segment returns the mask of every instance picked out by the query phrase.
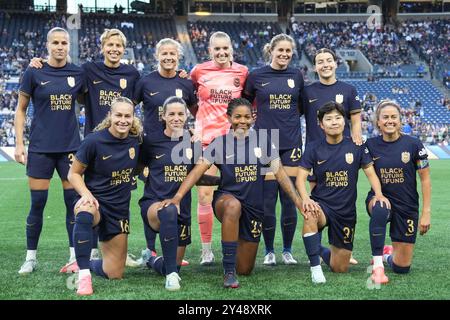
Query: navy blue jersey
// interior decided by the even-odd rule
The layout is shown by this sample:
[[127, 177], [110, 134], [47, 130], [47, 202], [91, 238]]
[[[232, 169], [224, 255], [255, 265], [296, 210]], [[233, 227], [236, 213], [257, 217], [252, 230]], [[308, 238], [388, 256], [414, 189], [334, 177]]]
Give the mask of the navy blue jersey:
[[124, 139], [118, 139], [111, 134], [107, 128], [88, 135], [83, 141], [79, 149], [76, 154], [76, 159], [87, 167], [84, 174], [84, 180], [87, 187], [98, 201], [107, 203], [109, 207], [113, 207], [119, 212], [128, 213], [131, 196], [131, 190], [134, 179], [132, 179], [134, 170], [138, 164], [140, 137], [130, 136]]
[[416, 138], [405, 135], [401, 135], [399, 139], [393, 142], [385, 142], [381, 136], [368, 139], [366, 143], [373, 158], [375, 165], [376, 172], [381, 182], [383, 194], [390, 200], [393, 207], [403, 212], [417, 212], [419, 207], [419, 197], [417, 191], [416, 174], [416, 170], [428, 167], [428, 156], [426, 150], [421, 142]]
[[32, 152], [49, 153], [54, 153], [67, 152], [77, 150], [80, 144], [80, 139], [78, 123], [74, 107], [77, 96], [85, 91], [85, 83], [83, 73], [81, 68], [71, 63], [67, 63], [64, 67], [56, 68], [44, 63], [41, 69], [32, 68], [28, 67], [23, 76], [20, 87], [20, 91], [25, 94], [30, 96], [34, 107], [34, 113], [30, 131], [30, 141], [28, 150]]
[[220, 183], [218, 188], [218, 192], [226, 192], [230, 193], [244, 205], [260, 211], [264, 209], [262, 198], [264, 177], [263, 172], [264, 167], [270, 164], [271, 160], [278, 158], [278, 153], [273, 145], [267, 143], [267, 139], [258, 136], [258, 130], [250, 130], [249, 135], [242, 139], [235, 138], [231, 132], [227, 134], [214, 139], [204, 152], [204, 156], [207, 161], [217, 166], [221, 173]]
[[290, 149], [301, 146], [301, 134], [299, 104], [300, 100], [300, 94], [304, 86], [304, 82], [302, 74], [299, 69], [288, 68], [285, 70], [275, 70], [269, 66], [265, 66], [251, 72], [248, 76], [243, 95], [251, 102], [256, 101], [257, 113], [257, 117], [255, 125], [255, 129], [275, 129], [279, 130], [279, 144], [278, 149], [283, 150]]
[[172, 78], [166, 78], [161, 76], [158, 71], [155, 71], [140, 79], [135, 89], [134, 98], [136, 102], [143, 102], [144, 116], [144, 132], [149, 133], [155, 131], [160, 131], [165, 130], [162, 121], [162, 110], [164, 101], [171, 96], [176, 96], [183, 99], [189, 107], [197, 104], [197, 99], [194, 86], [191, 80], [180, 78], [178, 74]]
[[331, 85], [325, 85], [319, 82], [317, 82], [305, 87], [302, 96], [302, 112], [305, 116], [306, 128], [306, 140], [305, 144], [325, 138], [325, 134], [319, 125], [317, 115], [319, 108], [326, 103], [331, 101], [339, 103], [343, 106], [347, 117], [344, 132], [344, 136], [350, 137], [350, 127], [349, 123], [350, 115], [354, 113], [361, 112], [361, 107], [358, 95], [355, 87], [342, 81], [338, 81]]
[[306, 150], [300, 160], [300, 166], [306, 169], [313, 169], [313, 172], [317, 179], [317, 184], [312, 191], [311, 196], [314, 200], [323, 202], [337, 214], [343, 217], [349, 217], [356, 214], [357, 184], [359, 169], [372, 165], [372, 159], [366, 145], [358, 146], [349, 138], [344, 138], [339, 144], [330, 144], [324, 139], [312, 142], [306, 146]]
[[140, 76], [139, 72], [132, 65], [122, 64], [116, 68], [107, 67], [103, 62], [86, 62], [82, 66], [86, 76], [88, 92], [88, 98], [86, 102], [86, 106], [85, 136], [93, 131], [93, 130], [106, 116], [110, 110], [111, 102], [116, 98], [121, 96], [133, 99], [134, 88]]
[[[190, 135], [186, 130], [184, 135], [179, 139], [173, 140], [161, 131], [150, 135], [146, 135], [142, 147], [140, 162], [149, 168], [149, 174], [145, 186], [143, 200], [147, 199], [160, 200], [168, 199], [174, 197], [180, 186], [197, 161], [202, 153], [201, 143], [190, 143]], [[183, 203], [188, 202], [190, 207], [191, 195], [189, 191], [182, 200]]]

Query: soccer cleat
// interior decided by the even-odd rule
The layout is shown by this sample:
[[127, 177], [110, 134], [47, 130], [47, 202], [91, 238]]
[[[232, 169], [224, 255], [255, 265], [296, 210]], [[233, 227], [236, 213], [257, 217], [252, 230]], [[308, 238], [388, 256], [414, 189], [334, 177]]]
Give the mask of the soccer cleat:
[[372, 274], [371, 277], [372, 281], [376, 284], [385, 284], [389, 282], [389, 280], [387, 276], [385, 275], [383, 267], [377, 267], [372, 270]]
[[393, 251], [393, 246], [391, 245], [385, 245], [383, 248], [383, 255], [392, 255]]
[[127, 267], [137, 267], [141, 265], [136, 261], [136, 257], [133, 254], [127, 253], [126, 264]]
[[298, 263], [293, 257], [291, 253], [289, 252], [283, 252], [282, 255], [282, 259], [284, 264], [289, 265], [294, 265]]
[[181, 279], [178, 274], [179, 273], [173, 272], [167, 275], [166, 274], [166, 279], [165, 288], [170, 291], [175, 291], [180, 289], [180, 284], [179, 282]]
[[146, 266], [147, 263], [151, 256], [156, 256], [156, 252], [151, 250], [147, 248], [141, 251], [141, 256], [136, 262], [141, 266]]
[[190, 263], [186, 260], [183, 259], [181, 265], [182, 266], [188, 266]]
[[213, 254], [212, 250], [208, 249], [202, 249], [201, 260], [200, 265], [206, 266], [211, 265], [212, 265], [215, 260], [214, 254]]
[[97, 249], [94, 250], [94, 249], [91, 251], [90, 260], [99, 260], [101, 258], [100, 255], [99, 250]]
[[78, 284], [77, 295], [84, 296], [93, 294], [92, 282], [92, 278], [90, 274], [88, 275], [86, 275], [78, 279]]
[[349, 262], [351, 265], [357, 265], [359, 262], [352, 256], [351, 255]]
[[236, 276], [235, 272], [229, 272], [224, 275], [224, 285], [223, 283], [224, 288], [237, 288], [239, 287], [239, 283], [236, 277]]
[[313, 283], [315, 284], [319, 284], [326, 283], [326, 279], [323, 273], [322, 269], [320, 265], [317, 266], [309, 268], [311, 269], [311, 278]]
[[76, 273], [79, 271], [79, 267], [76, 260], [72, 260], [74, 261], [70, 261], [65, 265], [61, 268], [59, 272], [62, 273]]
[[264, 258], [263, 265], [274, 266], [276, 265], [276, 258], [274, 253], [272, 252], [270, 252], [266, 254]]
[[23, 264], [18, 272], [21, 275], [25, 275], [29, 274], [35, 270], [37, 265], [37, 260], [26, 260]]

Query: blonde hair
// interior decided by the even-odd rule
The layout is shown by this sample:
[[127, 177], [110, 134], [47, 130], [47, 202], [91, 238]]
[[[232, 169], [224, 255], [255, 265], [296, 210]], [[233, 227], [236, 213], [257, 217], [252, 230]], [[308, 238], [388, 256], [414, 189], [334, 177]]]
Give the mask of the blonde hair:
[[101, 46], [102, 48], [109, 39], [114, 36], [119, 36], [122, 41], [123, 47], [126, 48], [127, 42], [126, 36], [125, 36], [123, 32], [118, 29], [105, 29], [101, 36], [100, 35]]
[[391, 106], [397, 109], [399, 116], [400, 122], [401, 120], [401, 115], [402, 117], [401, 111], [401, 107], [395, 101], [388, 99], [384, 99], [379, 102], [376, 108], [375, 115], [374, 113], [375, 117], [373, 121], [375, 126], [375, 127], [379, 129], [378, 122], [381, 112], [381, 110], [385, 108], [386, 107]]
[[209, 48], [212, 48], [213, 44], [213, 42], [216, 38], [220, 38], [225, 39], [230, 43], [230, 49], [231, 55], [230, 59], [232, 62], [233, 58], [233, 48], [232, 41], [230, 37], [227, 33], [220, 31], [216, 31], [210, 36], [209, 41]]
[[142, 123], [138, 117], [134, 116], [134, 104], [129, 98], [123, 97], [119, 97], [115, 99], [111, 102], [111, 106], [110, 110], [105, 118], [95, 127], [94, 131], [98, 131], [111, 127], [111, 112], [115, 106], [119, 103], [124, 103], [128, 104], [132, 106], [133, 112], [133, 118], [132, 125], [130, 129], [130, 135], [135, 136], [141, 136], [143, 131]]
[[270, 62], [271, 60], [271, 53], [279, 42], [283, 41], [287, 41], [291, 43], [293, 51], [294, 49], [295, 51], [296, 45], [294, 39], [290, 36], [286, 34], [282, 33], [275, 36], [271, 39], [270, 43], [265, 44], [263, 48], [263, 56], [266, 61]]
[[183, 56], [183, 51], [182, 47], [180, 43], [170, 38], [163, 38], [165, 39], [161, 39], [156, 45], [155, 50], [155, 59], [158, 60], [157, 56], [161, 47], [165, 45], [172, 45], [176, 47], [178, 54], [180, 57]]

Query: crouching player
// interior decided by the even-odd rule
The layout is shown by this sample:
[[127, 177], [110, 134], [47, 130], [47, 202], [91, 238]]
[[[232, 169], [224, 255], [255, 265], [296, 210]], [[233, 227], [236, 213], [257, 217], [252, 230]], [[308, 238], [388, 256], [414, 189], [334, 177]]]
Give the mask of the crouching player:
[[[121, 97], [114, 100], [111, 104], [111, 109], [105, 120], [98, 125], [95, 132], [86, 137], [76, 155], [68, 177], [80, 197], [75, 206], [75, 214], [74, 241], [76, 258], [80, 270], [78, 280], [77, 295], [91, 295], [93, 291], [90, 270], [102, 277], [112, 279], [120, 279], [123, 275], [127, 254], [127, 244], [129, 229], [129, 208], [131, 196], [132, 178], [138, 162], [142, 128], [138, 118], [134, 116], [134, 104], [127, 98]], [[92, 243], [92, 228], [99, 225], [99, 237], [103, 260], [90, 260], [90, 255]]]
[[[340, 104], [333, 102], [328, 102], [318, 110], [318, 119], [321, 127], [325, 133], [325, 138], [313, 142], [308, 145], [300, 161], [300, 170], [297, 178], [296, 185], [303, 200], [303, 209], [311, 212], [310, 218], [304, 221], [303, 230], [303, 239], [306, 251], [310, 261], [312, 283], [326, 283], [320, 264], [320, 256], [333, 272], [347, 272], [353, 247], [353, 243], [356, 221], [356, 209], [358, 170], [362, 167], [374, 191], [374, 203], [379, 202], [381, 207], [390, 207], [389, 201], [382, 195], [380, 183], [376, 175], [369, 152], [365, 146], [358, 146], [349, 138], [343, 136], [345, 121], [345, 112]], [[306, 189], [307, 176], [312, 170], [317, 179], [317, 184], [309, 196]], [[331, 250], [320, 245], [320, 231], [327, 226]], [[311, 208], [316, 208], [312, 212]]]

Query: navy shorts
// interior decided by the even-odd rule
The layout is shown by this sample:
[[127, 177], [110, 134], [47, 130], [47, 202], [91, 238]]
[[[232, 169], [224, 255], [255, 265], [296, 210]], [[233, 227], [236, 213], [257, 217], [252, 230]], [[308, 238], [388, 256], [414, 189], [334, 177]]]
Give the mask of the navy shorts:
[[[109, 241], [114, 237], [119, 234], [130, 234], [130, 214], [129, 209], [125, 210], [120, 210], [115, 206], [108, 204], [110, 203], [103, 202], [97, 198], [99, 203], [100, 223], [96, 226], [98, 229], [99, 241]], [[77, 196], [74, 202], [74, 206], [81, 197]]]
[[[416, 241], [419, 216], [418, 212], [405, 212], [397, 208], [390, 198], [391, 204], [391, 211], [390, 216], [388, 222], [390, 222], [389, 234], [392, 241], [393, 242], [409, 243], [414, 244]], [[368, 207], [373, 195], [370, 191], [366, 199], [366, 208], [368, 215], [369, 213]]]
[[[246, 206], [244, 202], [241, 201], [241, 214], [239, 222], [239, 238], [246, 241], [253, 242], [259, 242], [261, 237], [263, 218], [264, 220], [264, 214], [263, 210], [258, 210], [249, 206]], [[214, 192], [212, 204], [213, 209], [217, 218], [215, 206], [220, 197], [226, 194], [233, 194], [217, 190]]]
[[[178, 246], [188, 246], [191, 242], [191, 214], [190, 201], [182, 201], [180, 204], [180, 213], [178, 216], [178, 222], [177, 220], [178, 228]], [[153, 229], [148, 222], [147, 213], [150, 206], [157, 202], [163, 201], [162, 200], [150, 199], [139, 200], [139, 204], [141, 208], [141, 215], [144, 222], [156, 233], [160, 232]]]
[[333, 245], [333, 246], [351, 251], [353, 250], [353, 244], [356, 222], [356, 212], [354, 215], [347, 217], [343, 217], [339, 215], [322, 202], [318, 201], [325, 215], [326, 219], [326, 225], [328, 228], [328, 232], [329, 244]]
[[58, 153], [45, 153], [29, 152], [27, 162], [26, 169], [26, 173], [28, 177], [39, 179], [51, 179], [56, 168], [59, 176], [62, 180], [67, 180], [67, 176], [75, 155], [75, 151], [72, 152]]
[[293, 148], [287, 149], [279, 150], [279, 155], [283, 166], [296, 167], [300, 166], [299, 165], [299, 161], [302, 155], [302, 151], [301, 144], [297, 145], [299, 146]]

